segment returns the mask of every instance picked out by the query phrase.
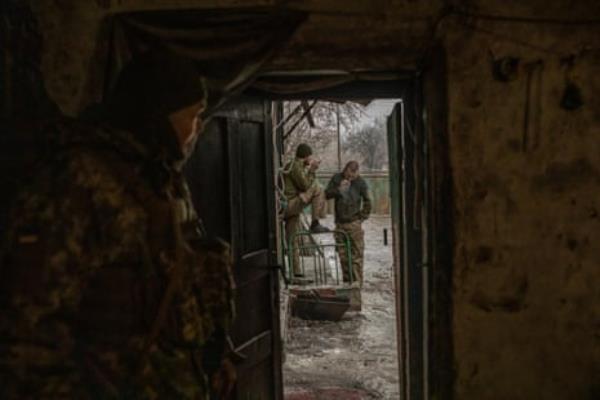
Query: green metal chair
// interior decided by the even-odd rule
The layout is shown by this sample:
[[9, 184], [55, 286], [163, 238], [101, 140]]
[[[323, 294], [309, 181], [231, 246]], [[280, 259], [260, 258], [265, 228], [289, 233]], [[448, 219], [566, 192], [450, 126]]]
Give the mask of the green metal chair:
[[[309, 276], [308, 272], [312, 272], [313, 284], [319, 286], [327, 285], [334, 286], [343, 286], [343, 279], [340, 279], [341, 273], [341, 264], [337, 253], [341, 250], [346, 252], [349, 265], [352, 265], [351, 243], [349, 235], [345, 232], [341, 231], [333, 231], [325, 233], [314, 234], [307, 230], [301, 230], [292, 235], [287, 241], [287, 250], [288, 264], [287, 273], [290, 282], [293, 282], [294, 260], [294, 254], [297, 250], [299, 254], [300, 269], [304, 276]], [[331, 242], [322, 243], [314, 238], [321, 235], [331, 235], [344, 237], [341, 242], [335, 239]], [[334, 276], [330, 276], [331, 266], [329, 260], [331, 257], [334, 261]], [[349, 268], [350, 282], [353, 282], [352, 272], [352, 268]], [[307, 261], [307, 257], [311, 262]], [[302, 240], [305, 238], [309, 240]]]

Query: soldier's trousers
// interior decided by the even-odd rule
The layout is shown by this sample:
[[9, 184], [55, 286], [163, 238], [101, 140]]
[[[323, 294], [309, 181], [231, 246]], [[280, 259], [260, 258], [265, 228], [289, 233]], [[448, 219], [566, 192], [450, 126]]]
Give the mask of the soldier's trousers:
[[[305, 208], [310, 204], [311, 206], [312, 220], [326, 218], [326, 203], [325, 194], [322, 188], [315, 183], [309, 190], [303, 193], [304, 197], [311, 200], [304, 202], [300, 195], [288, 200], [288, 204], [284, 214], [286, 243], [289, 247], [289, 240], [299, 231], [301, 226], [300, 215]], [[298, 250], [299, 242], [297, 237], [294, 244], [293, 263], [293, 272], [296, 274], [301, 274], [301, 270]]]
[[349, 264], [348, 256], [346, 247], [341, 245], [345, 240], [346, 235], [336, 232], [335, 237], [336, 243], [338, 244], [337, 249], [341, 264], [344, 282], [351, 282], [350, 277], [350, 268], [352, 268], [352, 282], [358, 282], [361, 288], [363, 283], [363, 268], [364, 246], [364, 232], [362, 228], [362, 221], [358, 220], [348, 223], [340, 223], [336, 224], [336, 231], [341, 231], [346, 233], [350, 243], [351, 267]]

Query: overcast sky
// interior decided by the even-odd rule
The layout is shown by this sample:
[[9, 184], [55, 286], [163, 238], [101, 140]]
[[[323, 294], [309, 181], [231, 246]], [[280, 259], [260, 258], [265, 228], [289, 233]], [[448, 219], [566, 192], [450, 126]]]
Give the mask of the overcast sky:
[[392, 112], [394, 105], [402, 100], [399, 99], [378, 99], [371, 102], [365, 109], [365, 115], [361, 118], [360, 123], [361, 126], [372, 124], [378, 118], [387, 118]]

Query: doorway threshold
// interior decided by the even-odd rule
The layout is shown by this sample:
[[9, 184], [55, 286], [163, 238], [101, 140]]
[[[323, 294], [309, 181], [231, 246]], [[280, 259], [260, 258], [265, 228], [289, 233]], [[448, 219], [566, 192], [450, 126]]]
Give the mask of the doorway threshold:
[[285, 400], [338, 400], [342, 399], [349, 400], [361, 400], [374, 399], [373, 395], [361, 389], [354, 389], [331, 387], [332, 388], [309, 389], [297, 388], [299, 389], [289, 388], [286, 391]]

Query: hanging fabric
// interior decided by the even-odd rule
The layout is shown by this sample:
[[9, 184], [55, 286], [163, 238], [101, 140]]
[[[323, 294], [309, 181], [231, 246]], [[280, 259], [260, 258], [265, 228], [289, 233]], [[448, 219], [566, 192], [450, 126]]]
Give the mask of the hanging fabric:
[[165, 46], [176, 52], [189, 57], [197, 61], [199, 73], [207, 79], [209, 90], [208, 114], [232, 97], [242, 92], [257, 76], [271, 59], [288, 41], [307, 16], [304, 12], [269, 8], [246, 10], [170, 10], [148, 11], [114, 15], [107, 17], [101, 30], [101, 40], [100, 59], [92, 73], [93, 87], [96, 91], [95, 98], [99, 103], [109, 93], [124, 65], [133, 57], [156, 45]]

